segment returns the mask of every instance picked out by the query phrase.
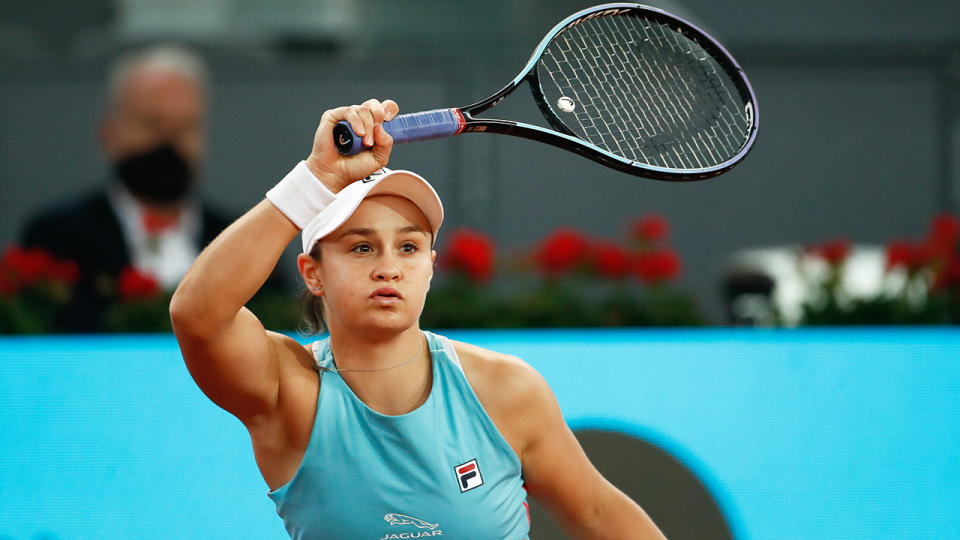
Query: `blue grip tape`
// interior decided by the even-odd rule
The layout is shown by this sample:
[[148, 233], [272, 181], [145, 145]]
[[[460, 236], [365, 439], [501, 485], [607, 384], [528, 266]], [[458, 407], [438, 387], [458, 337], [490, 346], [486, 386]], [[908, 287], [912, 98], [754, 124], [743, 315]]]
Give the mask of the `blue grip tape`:
[[[396, 116], [393, 120], [383, 123], [382, 127], [393, 137], [395, 143], [404, 143], [446, 137], [456, 135], [461, 131], [463, 124], [462, 117], [457, 109], [440, 109]], [[368, 149], [363, 146], [361, 137], [357, 136], [347, 122], [340, 121], [339, 125], [346, 129], [338, 128], [334, 130], [334, 137], [341, 154], [352, 155]]]

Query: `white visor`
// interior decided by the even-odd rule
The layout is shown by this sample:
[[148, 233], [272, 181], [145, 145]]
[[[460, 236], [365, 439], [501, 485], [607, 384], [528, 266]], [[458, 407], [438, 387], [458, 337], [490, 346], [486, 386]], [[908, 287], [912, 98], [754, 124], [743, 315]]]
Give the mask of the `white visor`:
[[360, 204], [365, 198], [375, 195], [396, 195], [410, 200], [422, 211], [429, 223], [434, 242], [443, 219], [443, 208], [439, 196], [429, 183], [421, 176], [410, 171], [382, 168], [367, 178], [352, 183], [337, 193], [334, 200], [305, 226], [302, 232], [303, 252], [308, 255], [317, 242], [334, 231], [350, 218]]

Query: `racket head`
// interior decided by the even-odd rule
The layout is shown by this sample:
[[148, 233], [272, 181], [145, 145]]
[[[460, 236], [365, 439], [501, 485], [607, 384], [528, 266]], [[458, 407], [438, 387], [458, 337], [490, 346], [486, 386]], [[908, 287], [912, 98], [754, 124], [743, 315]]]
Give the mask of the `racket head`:
[[[529, 81], [534, 98], [551, 127], [570, 137], [551, 142], [631, 174], [663, 180], [682, 181], [711, 178], [729, 170], [744, 158], [754, 144], [759, 126], [755, 94], [742, 68], [723, 46], [703, 30], [686, 20], [653, 7], [629, 3], [599, 5], [576, 13], [561, 21], [545, 36], [519, 77]], [[573, 148], [579, 141], [583, 148]]]

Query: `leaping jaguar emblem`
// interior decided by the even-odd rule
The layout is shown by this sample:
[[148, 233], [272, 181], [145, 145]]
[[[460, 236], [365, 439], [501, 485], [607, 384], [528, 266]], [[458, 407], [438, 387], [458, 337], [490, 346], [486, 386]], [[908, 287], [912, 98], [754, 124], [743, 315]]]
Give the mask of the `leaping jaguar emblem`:
[[411, 524], [420, 529], [428, 529], [432, 530], [437, 528], [440, 524], [436, 523], [432, 523], [413, 517], [396, 513], [392, 513], [384, 516], [384, 520], [388, 522], [391, 525], [409, 525]]

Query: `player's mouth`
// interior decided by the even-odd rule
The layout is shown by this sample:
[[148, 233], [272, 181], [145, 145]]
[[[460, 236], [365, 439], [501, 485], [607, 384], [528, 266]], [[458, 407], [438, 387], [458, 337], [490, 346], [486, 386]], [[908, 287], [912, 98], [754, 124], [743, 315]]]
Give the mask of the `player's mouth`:
[[401, 301], [403, 297], [397, 289], [389, 288], [380, 288], [370, 293], [369, 299], [373, 300], [380, 303], [387, 304], [395, 303]]

